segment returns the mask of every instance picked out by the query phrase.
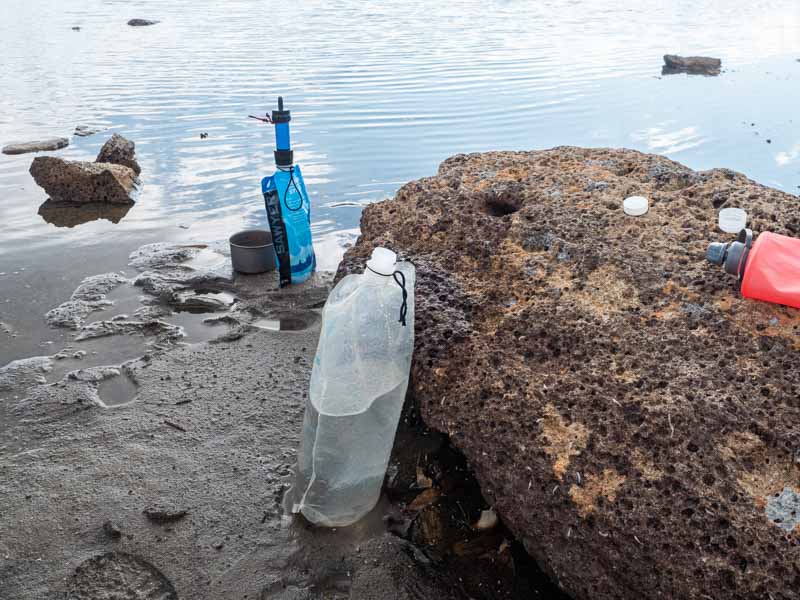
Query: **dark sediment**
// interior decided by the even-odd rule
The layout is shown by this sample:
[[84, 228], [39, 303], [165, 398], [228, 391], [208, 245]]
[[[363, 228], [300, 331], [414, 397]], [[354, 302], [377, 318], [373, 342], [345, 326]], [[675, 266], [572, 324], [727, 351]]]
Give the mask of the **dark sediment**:
[[[706, 245], [727, 237], [716, 229], [717, 210], [728, 205], [747, 209], [752, 229], [800, 236], [800, 199], [723, 169], [696, 172], [670, 160], [633, 151], [561, 147], [545, 151], [458, 155], [444, 162], [436, 176], [406, 184], [393, 200], [368, 206], [362, 216], [362, 236], [340, 266], [340, 275], [360, 267], [375, 245], [385, 245], [417, 263], [416, 344], [411, 388], [427, 425], [449, 436], [475, 471], [485, 498], [538, 563], [575, 598], [795, 598], [800, 579], [798, 527], [787, 530], [785, 519], [800, 487], [800, 311], [739, 298], [734, 280], [704, 260]], [[650, 197], [651, 210], [643, 217], [625, 217], [621, 200], [635, 194]]]

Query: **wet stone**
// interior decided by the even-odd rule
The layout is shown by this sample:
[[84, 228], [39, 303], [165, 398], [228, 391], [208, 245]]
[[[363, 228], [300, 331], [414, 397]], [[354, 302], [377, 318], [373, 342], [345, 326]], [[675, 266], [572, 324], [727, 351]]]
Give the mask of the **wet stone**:
[[160, 22], [159, 21], [143, 19], [139, 18], [128, 20], [127, 25], [134, 27], [141, 27], [154, 25]]
[[64, 148], [69, 145], [69, 139], [60, 137], [43, 140], [8, 144], [2, 148], [2, 153], [8, 155], [13, 155], [36, 152], [47, 151], [52, 151]]

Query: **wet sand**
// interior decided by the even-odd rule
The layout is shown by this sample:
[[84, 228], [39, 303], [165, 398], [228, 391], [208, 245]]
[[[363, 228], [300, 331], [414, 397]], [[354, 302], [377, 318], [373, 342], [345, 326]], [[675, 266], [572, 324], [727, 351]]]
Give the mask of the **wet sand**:
[[[68, 351], [22, 361], [0, 370], [0, 416], [6, 425], [0, 432], [0, 496], [4, 498], [0, 524], [0, 580], [8, 597], [30, 600], [65, 593], [69, 599], [83, 599], [138, 587], [136, 598], [530, 598], [549, 585], [501, 525], [482, 533], [471, 527], [486, 504], [462, 460], [440, 437], [423, 429], [409, 400], [389, 471], [387, 494], [371, 514], [351, 528], [318, 530], [283, 510], [284, 497], [291, 484], [309, 376], [320, 326], [319, 313], [331, 285], [331, 274], [316, 275], [309, 283], [278, 292], [274, 275], [225, 278], [209, 249], [162, 246], [133, 254], [140, 278], [116, 287], [101, 300], [116, 303], [82, 318], [75, 339], [116, 323], [121, 329], [110, 335], [72, 342]], [[238, 300], [229, 311], [199, 315], [216, 323], [193, 322], [192, 327], [214, 331], [213, 339], [190, 344], [175, 336], [175, 317], [186, 318], [165, 301], [197, 286], [207, 291], [209, 285], [224, 287]], [[140, 315], [155, 312], [161, 318], [149, 322]], [[187, 278], [185, 265], [198, 267]]]

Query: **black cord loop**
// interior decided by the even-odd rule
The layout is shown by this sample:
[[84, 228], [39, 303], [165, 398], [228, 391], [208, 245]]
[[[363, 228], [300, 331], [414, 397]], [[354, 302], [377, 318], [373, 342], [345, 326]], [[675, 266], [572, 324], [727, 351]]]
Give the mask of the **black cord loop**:
[[367, 269], [380, 276], [387, 277], [393, 277], [394, 281], [399, 285], [402, 291], [402, 302], [400, 310], [399, 323], [405, 327], [408, 307], [407, 303], [408, 293], [406, 287], [406, 281], [404, 273], [398, 270], [397, 270], [390, 274], [379, 273], [367, 265]]
[[[290, 167], [289, 170], [290, 175], [290, 179], [286, 187], [284, 194], [284, 202], [288, 210], [295, 212], [301, 208], [303, 204], [303, 195], [299, 188], [295, 179], [293, 175], [294, 167]], [[290, 206], [288, 202], [288, 195], [289, 189], [293, 184], [299, 196], [299, 202], [296, 207]]]

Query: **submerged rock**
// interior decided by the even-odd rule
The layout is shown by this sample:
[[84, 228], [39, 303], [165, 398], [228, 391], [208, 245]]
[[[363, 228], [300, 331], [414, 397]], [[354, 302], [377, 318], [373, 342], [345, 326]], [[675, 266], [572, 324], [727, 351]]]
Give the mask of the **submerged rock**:
[[[106, 129], [103, 127], [96, 127], [85, 125], [77, 125], [74, 131], [74, 135], [81, 137], [87, 137], [95, 134]], [[112, 160], [107, 162], [113, 162]]]
[[684, 57], [676, 55], [664, 55], [664, 65], [661, 71], [663, 75], [680, 73], [697, 74], [715, 76], [720, 74], [721, 64], [721, 60], [716, 58], [706, 57]]
[[98, 163], [109, 163], [121, 165], [128, 167], [133, 170], [137, 176], [141, 173], [141, 169], [138, 163], [135, 159], [135, 143], [115, 132], [110, 139], [105, 142], [98, 155], [96, 161]]
[[[539, 152], [502, 152], [454, 156], [442, 164], [437, 175], [404, 185], [393, 200], [365, 207], [359, 241], [346, 255], [338, 275], [361, 270], [373, 247], [384, 244], [417, 264], [416, 343], [410, 388], [428, 425], [450, 436], [474, 469], [488, 503], [549, 574], [575, 599], [795, 597], [799, 557], [798, 528], [783, 516], [794, 503], [800, 469], [796, 456], [800, 443], [800, 311], [739, 298], [733, 280], [704, 260], [706, 245], [725, 236], [715, 229], [720, 198], [749, 212], [753, 230], [800, 236], [800, 199], [722, 168], [699, 173], [665, 158], [633, 151], [563, 147]], [[648, 214], [630, 218], [622, 212], [622, 199], [635, 192], [652, 200]]]
[[109, 163], [95, 163], [79, 161], [70, 161], [48, 156], [35, 158], [30, 168], [30, 172], [37, 184], [44, 188], [53, 200], [59, 202], [86, 203], [106, 202], [110, 203], [129, 204], [134, 202], [131, 195], [134, 190], [136, 179], [134, 171], [128, 167]]
[[149, 20], [136, 18], [128, 21], [127, 24], [134, 27], [146, 26], [150, 26], [159, 23], [160, 21]]
[[52, 151], [64, 148], [70, 144], [68, 138], [59, 137], [44, 140], [9, 144], [2, 148], [2, 153], [8, 155], [15, 155], [27, 153], [46, 151]]

